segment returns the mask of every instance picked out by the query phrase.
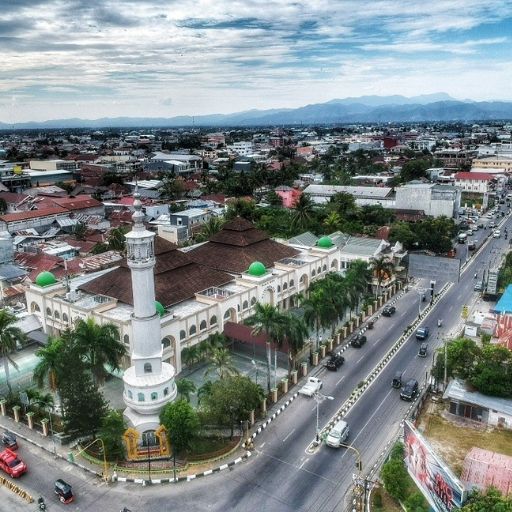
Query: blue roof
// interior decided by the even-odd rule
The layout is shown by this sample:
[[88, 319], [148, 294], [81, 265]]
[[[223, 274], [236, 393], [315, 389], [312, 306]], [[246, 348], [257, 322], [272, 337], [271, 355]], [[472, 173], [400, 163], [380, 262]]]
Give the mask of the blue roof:
[[509, 284], [501, 297], [494, 308], [494, 311], [499, 314], [512, 313], [512, 284]]

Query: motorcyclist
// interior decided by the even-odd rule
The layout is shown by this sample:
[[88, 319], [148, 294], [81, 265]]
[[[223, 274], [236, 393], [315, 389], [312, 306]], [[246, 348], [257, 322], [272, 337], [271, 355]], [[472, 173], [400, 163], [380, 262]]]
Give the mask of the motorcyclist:
[[45, 511], [46, 509], [46, 505], [43, 497], [42, 496], [38, 498], [38, 506], [39, 510]]

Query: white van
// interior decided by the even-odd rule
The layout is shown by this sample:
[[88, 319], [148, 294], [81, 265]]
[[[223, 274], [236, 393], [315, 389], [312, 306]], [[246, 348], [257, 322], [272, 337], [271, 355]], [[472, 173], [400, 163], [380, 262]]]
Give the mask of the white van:
[[341, 444], [345, 442], [348, 437], [349, 433], [349, 429], [348, 424], [344, 421], [340, 419], [333, 427], [330, 431], [326, 439], [326, 444], [331, 447], [335, 448], [339, 448]]

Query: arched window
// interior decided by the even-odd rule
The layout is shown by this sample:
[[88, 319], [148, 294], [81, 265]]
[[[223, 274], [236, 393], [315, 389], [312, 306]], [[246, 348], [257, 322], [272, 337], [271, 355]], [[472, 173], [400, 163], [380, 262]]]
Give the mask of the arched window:
[[167, 396], [169, 392], [169, 388], [167, 387], [165, 387], [163, 391], [164, 396]]
[[210, 325], [214, 325], [217, 324], [217, 317], [214, 315], [213, 315], [210, 320]]
[[163, 349], [167, 348], [171, 346], [171, 341], [167, 338], [165, 338], [161, 341]]
[[151, 394], [151, 398], [152, 402], [153, 400], [157, 400], [158, 396], [158, 393], [156, 392], [152, 392]]
[[68, 315], [65, 313], [63, 313], [62, 318], [63, 322], [66, 322], [67, 324], [68, 320]]
[[186, 332], [185, 330], [181, 330], [180, 333], [180, 340], [184, 340], [186, 337]]
[[321, 267], [319, 266], [317, 270], [317, 273], [320, 274], [321, 272]]
[[127, 391], [128, 397], [129, 399], [133, 399], [133, 394], [131, 390], [129, 390]]
[[32, 302], [31, 305], [31, 312], [40, 312], [40, 308], [38, 304], [36, 302]]
[[152, 373], [152, 367], [151, 363], [145, 363], [144, 366], [144, 373]]
[[313, 268], [312, 273], [313, 278], [316, 274], [316, 272]]
[[58, 320], [59, 318], [60, 320], [60, 315], [58, 311], [55, 311], [54, 314], [54, 318]]
[[202, 320], [200, 324], [200, 327], [199, 327], [201, 331], [206, 329], [207, 327], [207, 325], [206, 320]]
[[325, 263], [323, 266], [323, 270], [324, 272], [327, 271], [327, 266]]
[[226, 319], [230, 318], [231, 312], [231, 310], [227, 310], [224, 315], [224, 319]]
[[130, 335], [126, 334], [123, 337], [123, 342], [128, 345], [129, 345], [129, 336]]
[[247, 300], [246, 299], [243, 303], [243, 309], [245, 309], [243, 310], [248, 309], [249, 305]]
[[196, 326], [194, 325], [192, 325], [189, 330], [189, 335], [193, 335], [196, 334], [197, 330]]
[[277, 292], [280, 293], [281, 291], [281, 287], [279, 284], [277, 287]]
[[285, 282], [283, 285], [283, 291], [287, 290], [288, 286], [287, 282], [286, 284]]
[[46, 309], [46, 314], [48, 317], [52, 317], [52, 312], [50, 308], [48, 306]]
[[290, 281], [290, 287], [293, 287], [294, 285], [294, 281], [292, 278]]
[[256, 297], [253, 297], [251, 300], [251, 305], [252, 305], [256, 304], [257, 300]]
[[140, 402], [144, 402], [145, 400], [144, 394], [142, 393], [138, 393], [138, 401]]

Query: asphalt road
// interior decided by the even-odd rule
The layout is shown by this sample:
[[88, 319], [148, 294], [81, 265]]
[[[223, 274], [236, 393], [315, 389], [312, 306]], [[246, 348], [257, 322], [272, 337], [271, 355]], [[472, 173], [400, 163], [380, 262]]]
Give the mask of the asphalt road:
[[[321, 447], [311, 455], [305, 450], [316, 435], [316, 404], [313, 399], [299, 397], [256, 439], [254, 456], [233, 469], [179, 485], [146, 486], [120, 483], [108, 486], [34, 447], [21, 444], [20, 455], [29, 464], [29, 471], [19, 482], [36, 497], [42, 494], [48, 503], [48, 510], [103, 511], [119, 511], [125, 506], [134, 512], [147, 511], [239, 511], [256, 510], [272, 512], [304, 511], [313, 512], [341, 510], [345, 495], [350, 488], [355, 467], [355, 455], [351, 450]], [[404, 378], [416, 378], [421, 384], [425, 382], [435, 348], [441, 346], [444, 335], [454, 333], [461, 325], [460, 313], [463, 304], [478, 308], [478, 294], [473, 291], [475, 271], [481, 273], [509, 244], [503, 238], [490, 240], [469, 263], [460, 280], [445, 294], [422, 324], [431, 327], [428, 358], [417, 357], [419, 343], [412, 335], [346, 416], [351, 432], [348, 442], [360, 451], [364, 469], [372, 466], [385, 446], [394, 436], [410, 404], [399, 399], [399, 391], [391, 387], [391, 380], [397, 370], [404, 371]], [[322, 368], [314, 371], [324, 382], [322, 393], [335, 397], [320, 404], [320, 427], [324, 426], [340, 407], [356, 386], [382, 358], [408, 325], [417, 317], [420, 298], [417, 289], [413, 288], [396, 302], [397, 312], [392, 318], [380, 317], [373, 330], [367, 331], [368, 341], [361, 349], [350, 348], [344, 352], [345, 364], [336, 372], [329, 372]], [[52, 481], [60, 477], [72, 484], [77, 496], [76, 502], [62, 506], [52, 494]], [[1, 509], [16, 511], [37, 510], [36, 504], [27, 506], [11, 493], [0, 488]], [[473, 238], [481, 238], [490, 230], [478, 230]], [[442, 329], [437, 328], [437, 318], [443, 318]], [[465, 259], [463, 251], [458, 250], [458, 256]], [[443, 283], [437, 283], [436, 288], [440, 289]], [[418, 284], [428, 288], [427, 282]]]

